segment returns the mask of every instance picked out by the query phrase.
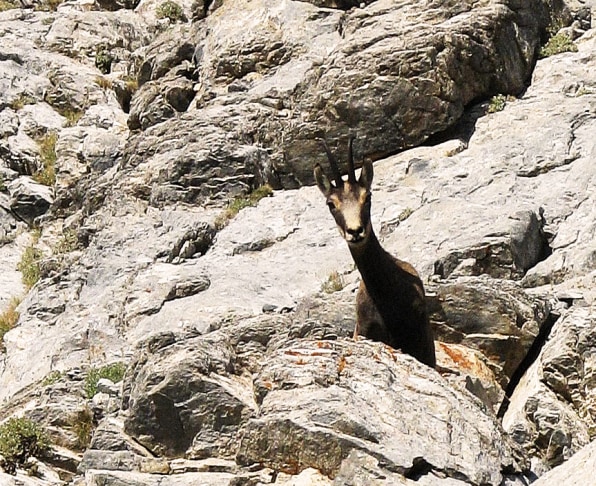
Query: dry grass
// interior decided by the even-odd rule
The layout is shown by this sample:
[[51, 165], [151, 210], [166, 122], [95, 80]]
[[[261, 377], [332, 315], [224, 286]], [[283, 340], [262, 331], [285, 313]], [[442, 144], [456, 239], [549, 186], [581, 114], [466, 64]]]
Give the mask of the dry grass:
[[321, 287], [321, 290], [326, 293], [333, 293], [341, 290], [345, 287], [345, 283], [342, 275], [339, 272], [335, 271], [330, 274], [325, 282], [324, 281]]
[[1, 315], [0, 313], [0, 351], [4, 351], [3, 339], [5, 334], [9, 331], [14, 328], [19, 318], [19, 312], [16, 310], [22, 299], [17, 297], [13, 297], [9, 302], [7, 307]]
[[34, 180], [41, 184], [52, 186], [55, 184], [56, 180], [55, 166], [57, 157], [56, 156], [55, 146], [57, 139], [57, 134], [54, 132], [50, 132], [37, 141], [38, 143], [40, 151], [40, 156], [43, 167], [32, 176]]

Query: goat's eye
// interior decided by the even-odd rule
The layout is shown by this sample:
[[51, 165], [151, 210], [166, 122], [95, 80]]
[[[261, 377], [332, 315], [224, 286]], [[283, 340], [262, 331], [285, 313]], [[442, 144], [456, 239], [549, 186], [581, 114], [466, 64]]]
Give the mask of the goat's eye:
[[327, 205], [330, 211], [334, 211], [336, 210], [336, 206], [334, 202], [333, 201], [329, 201], [328, 200]]

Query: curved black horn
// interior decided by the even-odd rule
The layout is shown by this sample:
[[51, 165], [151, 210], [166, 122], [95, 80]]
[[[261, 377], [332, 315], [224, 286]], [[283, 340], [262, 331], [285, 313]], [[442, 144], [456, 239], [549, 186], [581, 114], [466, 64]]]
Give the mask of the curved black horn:
[[355, 137], [352, 135], [350, 135], [348, 143], [348, 181], [353, 184], [356, 183], [355, 170], [353, 155], [353, 141]]
[[343, 186], [343, 180], [338, 166], [337, 161], [331, 152], [324, 138], [321, 139], [328, 158], [332, 171], [336, 186], [338, 188]]

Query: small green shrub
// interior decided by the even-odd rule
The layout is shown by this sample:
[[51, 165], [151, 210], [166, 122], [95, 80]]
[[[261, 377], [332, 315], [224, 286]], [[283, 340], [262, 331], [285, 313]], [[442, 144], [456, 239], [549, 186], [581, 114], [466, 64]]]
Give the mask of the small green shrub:
[[503, 111], [507, 103], [515, 100], [516, 98], [510, 95], [499, 94], [492, 97], [489, 101], [487, 109], [487, 113], [494, 113], [498, 112]]
[[400, 222], [404, 221], [410, 217], [413, 213], [415, 211], [411, 208], [407, 207], [398, 215], [398, 219]]
[[577, 46], [567, 34], [563, 33], [558, 33], [550, 38], [544, 46], [540, 49], [539, 54], [539, 58], [544, 58], [552, 56], [560, 53], [567, 52], [577, 52], [578, 48]]
[[17, 265], [17, 269], [22, 273], [22, 282], [28, 289], [32, 288], [38, 281], [41, 275], [40, 267], [40, 263], [43, 257], [42, 251], [33, 244], [25, 248], [20, 261]]
[[267, 184], [257, 188], [247, 195], [238, 196], [228, 204], [228, 206], [221, 215], [220, 214], [214, 223], [216, 230], [222, 230], [229, 222], [232, 219], [243, 209], [247, 207], [256, 206], [259, 201], [265, 197], [271, 196], [273, 193], [271, 186]]
[[109, 50], [107, 46], [103, 45], [99, 45], [96, 50], [95, 61], [95, 66], [104, 74], [109, 74], [111, 71], [111, 65], [116, 59]]
[[42, 164], [42, 168], [33, 175], [32, 178], [39, 183], [49, 186], [53, 186], [55, 184], [56, 180], [55, 166], [57, 158], [55, 148], [57, 138], [57, 134], [54, 132], [50, 132], [38, 140], [40, 155]]
[[85, 381], [84, 386], [85, 395], [90, 399], [98, 393], [97, 386], [100, 379], [104, 378], [116, 383], [122, 380], [126, 369], [125, 363], [117, 362], [99, 368], [91, 367], [88, 371]]
[[594, 94], [596, 91], [595, 91], [591, 88], [586, 86], [582, 86], [576, 91], [575, 96], [578, 97]]
[[19, 313], [16, 309], [21, 302], [21, 298], [13, 297], [9, 302], [7, 308], [0, 315], [0, 351], [4, 351], [4, 346], [3, 339], [5, 334], [9, 331], [14, 328], [17, 322], [19, 317]]
[[344, 280], [342, 276], [339, 272], [335, 271], [329, 275], [327, 279], [322, 285], [321, 290], [326, 293], [333, 293], [342, 290], [345, 286]]
[[488, 113], [493, 113], [502, 111], [505, 107], [506, 103], [506, 99], [505, 95], [499, 94], [492, 97], [489, 101], [488, 107], [487, 109]]
[[168, 18], [172, 22], [185, 21], [186, 19], [184, 12], [181, 6], [177, 3], [171, 0], [167, 0], [160, 4], [156, 9], [156, 15], [158, 19]]
[[37, 424], [26, 418], [11, 418], [0, 426], [0, 453], [5, 459], [4, 469], [10, 474], [14, 474], [18, 466], [26, 464], [27, 460], [31, 457], [44, 457], [50, 450], [50, 442], [44, 430]]
[[63, 233], [61, 237], [52, 248], [52, 252], [57, 255], [62, 254], [69, 253], [77, 249], [78, 245], [78, 236], [76, 231], [72, 229], [66, 229]]

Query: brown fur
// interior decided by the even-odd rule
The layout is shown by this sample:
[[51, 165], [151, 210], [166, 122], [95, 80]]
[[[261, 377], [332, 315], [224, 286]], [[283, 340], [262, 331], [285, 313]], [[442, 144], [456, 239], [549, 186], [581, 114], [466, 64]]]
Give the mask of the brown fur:
[[[362, 278], [356, 301], [357, 311], [357, 322], [353, 337], [358, 335], [382, 342], [413, 356], [433, 368], [436, 363], [433, 335], [428, 318], [423, 284], [413, 266], [392, 256], [382, 248], [373, 230], [370, 218], [370, 191], [373, 175], [373, 167], [370, 161], [363, 162], [363, 168], [360, 177], [357, 181], [354, 173], [349, 174], [348, 181], [344, 181], [338, 176], [339, 172], [336, 162], [328, 148], [325, 147], [335, 176], [335, 185], [326, 177], [319, 165], [316, 166], [314, 172], [318, 187], [325, 196], [340, 233], [347, 242], [351, 253]], [[349, 153], [349, 162], [352, 167], [352, 140], [350, 140]]]

